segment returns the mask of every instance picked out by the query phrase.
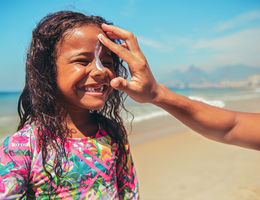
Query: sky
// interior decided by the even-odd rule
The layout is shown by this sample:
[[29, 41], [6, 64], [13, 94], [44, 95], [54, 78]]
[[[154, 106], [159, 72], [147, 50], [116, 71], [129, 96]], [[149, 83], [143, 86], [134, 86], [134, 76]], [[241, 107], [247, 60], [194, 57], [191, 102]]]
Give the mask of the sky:
[[48, 0], [42, 1], [38, 0], [0, 0], [0, 25], [1, 29], [0, 38], [0, 91], [21, 91], [24, 85], [26, 52], [30, 43], [32, 31], [41, 18], [50, 13], [62, 10], [69, 10], [81, 12], [87, 15], [99, 15], [118, 26], [134, 33], [137, 37], [140, 46], [155, 76], [158, 80], [162, 80], [164, 75], [175, 69], [184, 70], [193, 65], [205, 70], [210, 70], [218, 67], [227, 66], [231, 66], [239, 64], [249, 66], [260, 67], [260, 0], [200, 0], [194, 1], [163, 0], [159, 1], [143, 0]]

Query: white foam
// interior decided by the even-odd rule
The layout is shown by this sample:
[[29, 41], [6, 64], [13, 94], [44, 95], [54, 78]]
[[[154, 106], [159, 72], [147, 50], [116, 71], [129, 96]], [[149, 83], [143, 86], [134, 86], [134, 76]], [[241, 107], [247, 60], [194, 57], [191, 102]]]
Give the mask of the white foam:
[[[133, 121], [135, 123], [141, 122], [147, 120], [154, 118], [165, 116], [169, 116], [170, 114], [164, 110], [162, 110], [154, 106], [138, 106], [134, 106], [132, 105], [130, 110], [134, 115], [135, 117]], [[224, 101], [218, 100], [208, 100], [204, 98], [196, 96], [191, 96], [188, 98], [195, 100], [214, 106], [223, 108], [225, 105]], [[126, 116], [126, 118], [128, 122], [132, 119], [128, 119]]]
[[228, 96], [223, 97], [222, 99], [226, 101], [234, 101], [247, 100], [259, 98], [259, 94], [255, 93], [243, 93], [245, 94], [240, 94], [236, 95]]
[[192, 100], [194, 100], [202, 102], [213, 106], [222, 108], [226, 106], [225, 105], [224, 101], [218, 100], [208, 100], [201, 97], [193, 96], [189, 96], [188, 98]]
[[259, 93], [260, 93], [260, 88], [255, 88], [254, 92]]
[[[169, 113], [163, 110], [161, 111], [156, 111], [149, 113], [143, 114], [145, 115], [136, 116], [133, 121], [133, 122], [137, 123], [135, 122], [139, 122], [147, 120], [158, 117], [163, 116], [171, 115]], [[128, 119], [127, 121], [129, 121]]]
[[12, 116], [11, 115], [9, 116], [0, 116], [0, 123], [4, 123], [16, 120], [18, 119], [18, 116], [14, 116], [16, 115]]

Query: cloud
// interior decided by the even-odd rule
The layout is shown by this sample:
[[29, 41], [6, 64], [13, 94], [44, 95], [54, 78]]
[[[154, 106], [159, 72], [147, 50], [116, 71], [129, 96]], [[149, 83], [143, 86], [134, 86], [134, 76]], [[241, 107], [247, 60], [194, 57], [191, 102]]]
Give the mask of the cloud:
[[250, 11], [252, 12], [245, 13], [234, 18], [225, 22], [222, 22], [218, 24], [215, 28], [215, 31], [218, 32], [222, 32], [236, 27], [240, 27], [254, 20], [256, 20], [260, 19], [260, 11]]
[[256, 29], [248, 29], [237, 32], [236, 33], [217, 38], [211, 39], [202, 39], [198, 40], [196, 44], [192, 47], [197, 49], [201, 48], [204, 48], [216, 50], [237, 50], [237, 48], [245, 49], [246, 48], [255, 49], [255, 48], [259, 50], [260, 48], [260, 29], [258, 28]]
[[211, 56], [210, 56], [199, 64], [206, 64], [213, 66], [227, 65], [242, 64], [254, 66], [260, 66], [260, 55], [259, 57], [260, 49], [260, 28], [250, 29], [240, 31], [233, 34], [227, 35], [222, 37], [211, 39], [201, 39], [194, 42], [190, 49], [194, 52], [202, 51], [211, 52]]
[[[176, 35], [170, 35], [172, 36], [162, 37], [158, 37], [157, 35], [156, 39], [144, 37], [142, 36], [137, 36], [139, 44], [153, 49], [158, 51], [161, 52], [169, 54], [173, 53], [178, 47], [185, 46], [191, 44], [191, 39], [186, 38], [182, 37], [174, 36]], [[157, 39], [159, 38], [160, 40]]]
[[162, 43], [153, 39], [147, 38], [140, 36], [138, 37], [136, 38], [138, 38], [138, 42], [142, 45], [152, 48], [156, 49], [160, 51], [167, 51], [169, 48]]
[[[240, 27], [240, 29], [235, 32], [223, 32], [219, 37], [214, 33], [202, 38], [186, 37], [174, 35], [168, 35], [155, 38], [157, 39], [142, 37], [138, 37], [139, 44], [154, 49], [157, 53], [164, 52], [164, 60], [160, 62], [171, 62], [171, 67], [179, 68], [184, 66], [188, 66], [192, 64], [205, 69], [215, 68], [215, 67], [241, 64], [251, 66], [260, 67], [260, 29], [258, 24], [248, 27], [249, 26]], [[252, 11], [234, 18], [218, 26], [217, 30], [222, 31], [247, 24], [253, 20], [257, 20], [258, 23], [260, 19], [260, 11]], [[173, 59], [175, 63], [172, 63]]]
[[191, 63], [202, 68], [207, 69], [222, 66], [241, 64], [249, 66], [260, 67], [260, 28], [253, 28], [239, 31], [219, 37], [211, 38], [204, 38], [196, 39], [177, 37], [169, 37], [167, 40], [159, 41], [153, 39], [141, 37], [137, 37], [140, 44], [154, 49], [158, 52], [168, 53], [166, 55], [171, 55], [170, 58], [174, 58], [174, 62], [179, 66], [189, 66]]

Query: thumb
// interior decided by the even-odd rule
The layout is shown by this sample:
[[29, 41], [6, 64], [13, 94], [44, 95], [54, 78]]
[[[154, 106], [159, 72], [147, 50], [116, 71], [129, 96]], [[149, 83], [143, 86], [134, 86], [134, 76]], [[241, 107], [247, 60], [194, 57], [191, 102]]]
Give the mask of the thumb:
[[127, 92], [128, 88], [128, 83], [129, 85], [128, 81], [121, 77], [117, 77], [117, 78], [112, 79], [110, 83], [111, 87], [113, 87], [115, 89], [125, 92]]

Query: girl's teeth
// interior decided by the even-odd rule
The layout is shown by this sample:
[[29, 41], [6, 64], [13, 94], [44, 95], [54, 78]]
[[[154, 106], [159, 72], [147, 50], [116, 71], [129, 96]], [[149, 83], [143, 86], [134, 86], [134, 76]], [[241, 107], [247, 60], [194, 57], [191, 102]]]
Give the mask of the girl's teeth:
[[86, 91], [89, 92], [103, 92], [104, 90], [104, 86], [100, 87], [102, 88], [87, 88]]

